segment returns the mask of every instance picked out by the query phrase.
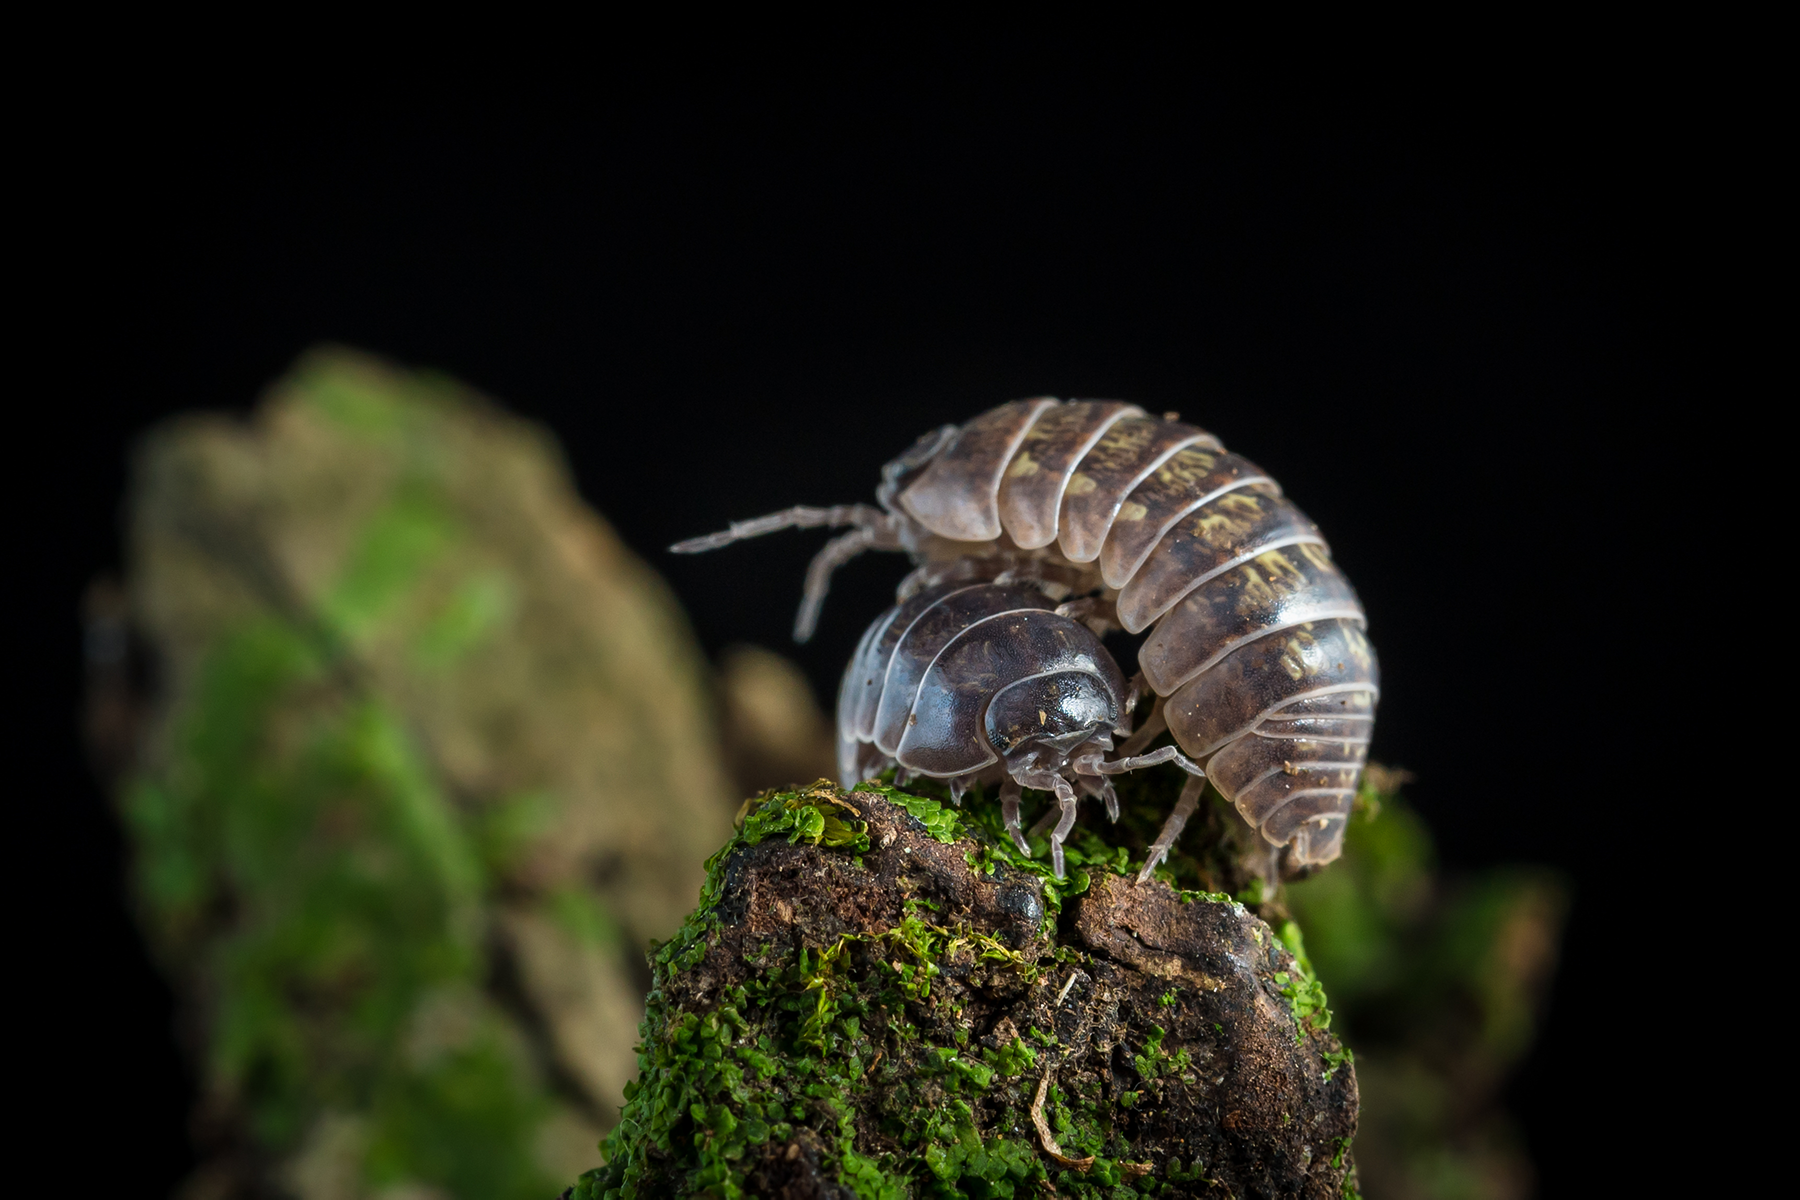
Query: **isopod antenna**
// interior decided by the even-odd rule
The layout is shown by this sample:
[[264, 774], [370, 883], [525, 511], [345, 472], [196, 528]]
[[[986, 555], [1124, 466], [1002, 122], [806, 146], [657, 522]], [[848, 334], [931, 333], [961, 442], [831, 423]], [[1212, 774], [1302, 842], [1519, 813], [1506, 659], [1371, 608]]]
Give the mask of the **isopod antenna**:
[[675, 554], [694, 554], [718, 549], [744, 540], [787, 529], [827, 528], [855, 526], [851, 531], [830, 540], [809, 564], [802, 602], [796, 618], [793, 637], [802, 644], [812, 637], [834, 570], [866, 550], [902, 550], [899, 522], [893, 515], [866, 503], [825, 507], [799, 506], [732, 524], [726, 530], [678, 542], [669, 548]]

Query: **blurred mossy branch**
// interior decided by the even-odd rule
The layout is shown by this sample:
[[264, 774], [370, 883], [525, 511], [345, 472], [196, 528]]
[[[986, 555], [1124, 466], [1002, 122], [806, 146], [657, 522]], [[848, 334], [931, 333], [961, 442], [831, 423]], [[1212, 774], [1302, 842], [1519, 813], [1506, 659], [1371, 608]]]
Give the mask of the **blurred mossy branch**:
[[191, 1194], [355, 1197], [398, 1186], [461, 1197], [545, 1196], [593, 1151], [635, 1069], [630, 1047], [641, 1008], [643, 947], [674, 932], [699, 891], [702, 859], [728, 834], [730, 808], [704, 665], [668, 590], [577, 497], [552, 439], [444, 377], [404, 371], [347, 350], [305, 356], [246, 422], [206, 415], [178, 418], [140, 446], [130, 504], [130, 569], [123, 593], [99, 587], [90, 599], [90, 733], [99, 766], [113, 777], [135, 848], [136, 889], [146, 930], [186, 1000], [187, 1033], [203, 1077], [202, 1131], [210, 1156]]
[[1535, 1039], [1570, 900], [1562, 878], [1542, 868], [1506, 867], [1456, 875], [1438, 868], [1429, 829], [1399, 794], [1406, 775], [1372, 766], [1347, 833], [1344, 857], [1330, 867], [1284, 887], [1286, 903], [1305, 932], [1305, 946], [1330, 995], [1344, 1036], [1355, 1052], [1364, 1105], [1356, 1155], [1367, 1194], [1402, 1200], [1521, 1200], [1535, 1192], [1535, 1179], [1522, 1137], [1504, 1109], [1502, 1088]]

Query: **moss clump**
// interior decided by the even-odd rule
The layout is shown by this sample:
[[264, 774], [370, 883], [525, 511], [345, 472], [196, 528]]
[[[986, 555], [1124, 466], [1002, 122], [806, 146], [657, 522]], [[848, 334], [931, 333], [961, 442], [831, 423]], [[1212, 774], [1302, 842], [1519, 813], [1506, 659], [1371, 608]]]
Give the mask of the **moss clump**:
[[[456, 1181], [460, 1195], [527, 1198], [542, 1191], [545, 1173], [531, 1155], [533, 1134], [551, 1107], [507, 1014], [484, 995], [481, 903], [489, 877], [478, 840], [463, 828], [394, 711], [344, 678], [329, 650], [286, 621], [256, 621], [221, 642], [196, 683], [192, 714], [173, 737], [174, 752], [193, 769], [137, 781], [124, 808], [139, 847], [143, 895], [172, 942], [200, 944], [216, 1010], [207, 1068], [212, 1086], [232, 1098], [255, 1144], [290, 1148], [317, 1131], [319, 1112], [338, 1114], [330, 1127], [359, 1148], [351, 1153], [374, 1184], [420, 1179]], [[210, 929], [224, 896], [239, 908], [223, 935]]]
[[731, 797], [713, 739], [701, 659], [667, 591], [578, 498], [550, 438], [447, 380], [330, 349], [307, 355], [247, 420], [189, 414], [153, 433], [135, 456], [128, 585], [89, 611], [96, 630], [131, 653], [90, 678], [90, 711], [110, 714], [98, 752], [129, 830], [139, 918], [179, 997], [200, 1100], [195, 1123], [203, 1165], [186, 1190], [209, 1195], [425, 1194], [467, 1200], [535, 1200], [600, 1159], [595, 1149], [636, 1069], [631, 1036], [641, 1016], [642, 947], [676, 929], [699, 891], [702, 859], [730, 832]]
[[978, 794], [957, 811], [937, 797], [870, 784], [849, 795], [823, 781], [809, 788], [768, 794], [745, 806], [736, 835], [709, 861], [701, 904], [673, 940], [657, 948], [639, 1063], [622, 1118], [603, 1146], [608, 1165], [584, 1176], [568, 1194], [576, 1200], [799, 1194], [876, 1198], [1035, 1195], [1046, 1184], [1067, 1197], [1185, 1194], [1202, 1185], [1335, 1197], [1350, 1167], [1321, 1136], [1330, 1129], [1346, 1140], [1354, 1127], [1355, 1083], [1333, 1079], [1328, 1057], [1339, 1054], [1316, 981], [1261, 921], [1224, 895], [1127, 884], [1132, 850], [1086, 830], [1070, 844], [1068, 879], [1053, 880], [1046, 862], [1021, 855], [1002, 834], [996, 798]]

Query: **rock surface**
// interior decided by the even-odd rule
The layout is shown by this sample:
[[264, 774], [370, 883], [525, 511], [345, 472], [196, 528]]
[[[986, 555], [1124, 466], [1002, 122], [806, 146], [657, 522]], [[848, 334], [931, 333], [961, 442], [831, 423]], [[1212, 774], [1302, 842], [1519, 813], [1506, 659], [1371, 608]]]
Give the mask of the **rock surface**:
[[962, 814], [891, 789], [845, 792], [825, 783], [765, 797], [747, 813], [741, 832], [713, 859], [701, 909], [658, 955], [640, 1066], [623, 1121], [607, 1142], [609, 1167], [585, 1176], [569, 1194], [576, 1199], [698, 1194], [815, 1197], [1094, 1195], [1340, 1196], [1349, 1179], [1358, 1100], [1353, 1066], [1328, 1028], [1322, 993], [1275, 929], [1236, 901], [1115, 874], [1124, 855], [1101, 862], [1093, 844], [1062, 883], [993, 836], [995, 819], [979, 795]]
[[[674, 932], [697, 900], [704, 858], [729, 835], [733, 798], [719, 752], [706, 668], [671, 594], [579, 497], [550, 435], [441, 376], [403, 370], [344, 350], [306, 356], [247, 420], [195, 413], [160, 427], [139, 446], [129, 507], [131, 569], [123, 592], [96, 589], [90, 615], [90, 738], [131, 833], [139, 910], [150, 941], [181, 996], [203, 1107], [196, 1121], [206, 1165], [187, 1191], [193, 1198], [277, 1194], [324, 1200], [390, 1195], [537, 1200], [600, 1159], [596, 1146], [637, 1067], [630, 1048], [643, 1008], [645, 946]], [[134, 640], [150, 654], [149, 695], [122, 656]]]

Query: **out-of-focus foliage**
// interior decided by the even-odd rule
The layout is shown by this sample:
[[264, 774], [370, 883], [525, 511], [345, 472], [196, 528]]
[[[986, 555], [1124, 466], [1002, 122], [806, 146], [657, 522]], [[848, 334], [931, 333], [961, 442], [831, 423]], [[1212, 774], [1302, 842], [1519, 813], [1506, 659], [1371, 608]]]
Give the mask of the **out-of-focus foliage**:
[[790, 786], [837, 775], [835, 738], [831, 723], [818, 706], [807, 678], [793, 662], [769, 650], [748, 646], [729, 647], [718, 664], [725, 757], [741, 796], [753, 796], [768, 788]]
[[218, 417], [183, 418], [153, 435], [140, 450], [131, 505], [130, 617], [156, 661], [155, 703], [118, 790], [136, 851], [136, 887], [149, 936], [189, 1003], [189, 1033], [203, 1079], [209, 1163], [188, 1188], [192, 1197], [287, 1193], [309, 1200], [545, 1197], [589, 1165], [632, 1077], [646, 943], [674, 932], [698, 895], [703, 860], [729, 834], [730, 802], [700, 659], [670, 594], [577, 497], [550, 438], [452, 383], [337, 350], [307, 356], [246, 423]]
[[1305, 946], [1332, 1002], [1344, 1039], [1353, 1049], [1363, 1108], [1355, 1147], [1364, 1194], [1374, 1200], [1510, 1200], [1531, 1194], [1534, 1181], [1521, 1139], [1500, 1105], [1500, 1088], [1533, 1041], [1567, 906], [1566, 887], [1542, 869], [1497, 869], [1448, 881], [1437, 871], [1429, 831], [1398, 794], [1402, 776], [1373, 766], [1368, 775], [1340, 862], [1286, 888], [1286, 900], [1305, 932]]

